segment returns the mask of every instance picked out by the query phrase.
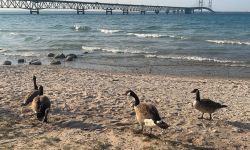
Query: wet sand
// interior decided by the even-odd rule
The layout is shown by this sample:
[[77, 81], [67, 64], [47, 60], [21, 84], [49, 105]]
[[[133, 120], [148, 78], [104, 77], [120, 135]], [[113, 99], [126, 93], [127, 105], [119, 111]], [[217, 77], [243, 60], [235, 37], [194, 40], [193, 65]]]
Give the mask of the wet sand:
[[[0, 66], [0, 149], [115, 149], [231, 149], [250, 149], [250, 86], [250, 80], [240, 79], [231, 79], [200, 77], [195, 78], [145, 74], [119, 73], [68, 68], [61, 66], [32, 66], [23, 65], [19, 66]], [[142, 102], [149, 102], [155, 104], [164, 120], [170, 125], [170, 128], [164, 131], [158, 128], [155, 128], [152, 135], [148, 134], [149, 130], [147, 127], [143, 134], [136, 132], [139, 127], [132, 109], [129, 104], [130, 100], [123, 95], [127, 89], [133, 89], [137, 94]], [[52, 102], [51, 112], [48, 119], [49, 124], [43, 124], [37, 120], [29, 107], [20, 107], [21, 102], [26, 94], [33, 89], [32, 76], [37, 75], [37, 83], [44, 86], [44, 94], [48, 96]], [[202, 98], [209, 98], [229, 106], [214, 113], [212, 121], [197, 119], [201, 114], [191, 106], [195, 96], [191, 91], [195, 88], [200, 89]], [[205, 113], [205, 118], [210, 117]]]

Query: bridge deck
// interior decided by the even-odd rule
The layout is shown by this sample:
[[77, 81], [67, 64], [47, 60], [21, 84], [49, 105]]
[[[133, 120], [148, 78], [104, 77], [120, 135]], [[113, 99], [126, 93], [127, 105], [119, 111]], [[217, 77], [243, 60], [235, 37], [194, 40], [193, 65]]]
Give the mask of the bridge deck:
[[168, 13], [171, 11], [174, 12], [178, 12], [193, 13], [195, 9], [196, 10], [202, 10], [202, 9], [206, 10], [210, 12], [215, 12], [211, 9], [206, 7], [184, 7], [164, 6], [143, 5], [123, 4], [114, 3], [116, 4], [110, 3], [87, 2], [75, 1], [70, 1], [50, 0], [0, 0], [0, 8], [16, 8], [27, 9], [31, 10], [31, 13], [35, 11], [36, 11], [38, 14], [40, 9], [76, 9], [78, 14], [80, 10], [84, 13], [84, 10], [90, 10], [88, 9], [99, 10], [106, 10], [106, 12], [111, 11], [111, 15], [112, 14], [112, 10], [122, 10], [123, 12], [136, 11], [142, 12], [150, 11], [154, 11], [157, 15], [160, 11], [164, 11]]

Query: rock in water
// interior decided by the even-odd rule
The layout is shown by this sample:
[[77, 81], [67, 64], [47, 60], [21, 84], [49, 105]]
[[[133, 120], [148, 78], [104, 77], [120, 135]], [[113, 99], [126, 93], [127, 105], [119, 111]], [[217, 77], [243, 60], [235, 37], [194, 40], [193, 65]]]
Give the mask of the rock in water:
[[61, 63], [61, 61], [57, 60], [53, 60], [49, 63], [52, 65], [60, 65]]
[[65, 56], [67, 57], [66, 58], [69, 56], [74, 57], [72, 58], [77, 58], [77, 55], [75, 54], [69, 54]]
[[26, 61], [23, 59], [18, 59], [18, 63], [24, 63]]
[[71, 56], [67, 56], [66, 59], [66, 61], [73, 61], [73, 57]]
[[56, 59], [61, 59], [65, 58], [65, 55], [62, 53], [55, 56]]
[[49, 52], [48, 57], [54, 57], [56, 55], [54, 53], [50, 53]]
[[12, 63], [13, 62], [6, 60], [8, 61], [4, 61], [3, 65], [11, 65]]
[[31, 65], [42, 65], [41, 61], [37, 59], [33, 60], [32, 60], [28, 63]]

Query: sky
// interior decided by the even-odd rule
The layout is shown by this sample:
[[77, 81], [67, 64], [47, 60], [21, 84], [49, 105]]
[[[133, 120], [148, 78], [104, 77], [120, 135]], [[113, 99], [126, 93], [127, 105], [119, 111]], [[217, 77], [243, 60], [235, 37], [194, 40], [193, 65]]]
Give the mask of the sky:
[[[119, 3], [134, 4], [153, 5], [158, 5], [177, 6], [189, 6], [193, 7], [194, 6], [198, 6], [198, 1], [200, 0], [78, 0], [80, 1], [95, 2], [114, 3]], [[213, 0], [213, 9], [216, 11], [239, 11], [250, 12], [250, 0]], [[204, 6], [208, 6], [208, 1], [210, 0], [203, 0], [204, 2]]]

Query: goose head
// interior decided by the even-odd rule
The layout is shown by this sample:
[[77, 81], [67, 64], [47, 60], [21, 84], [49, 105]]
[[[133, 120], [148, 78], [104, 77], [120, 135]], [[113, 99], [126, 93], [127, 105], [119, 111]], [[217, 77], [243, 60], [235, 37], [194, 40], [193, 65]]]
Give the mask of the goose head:
[[190, 92], [192, 93], [196, 93], [200, 91], [197, 89], [195, 89]]
[[131, 90], [127, 90], [125, 93], [125, 95], [130, 96], [128, 97], [133, 97], [134, 99], [134, 100], [130, 102], [130, 106], [132, 107], [137, 106], [140, 102], [138, 96], [135, 94], [136, 93]]

